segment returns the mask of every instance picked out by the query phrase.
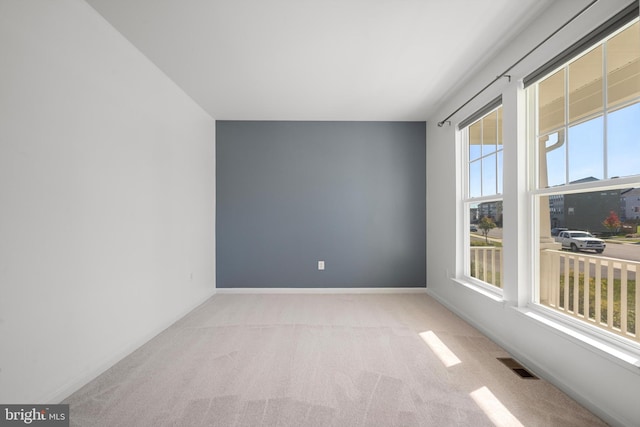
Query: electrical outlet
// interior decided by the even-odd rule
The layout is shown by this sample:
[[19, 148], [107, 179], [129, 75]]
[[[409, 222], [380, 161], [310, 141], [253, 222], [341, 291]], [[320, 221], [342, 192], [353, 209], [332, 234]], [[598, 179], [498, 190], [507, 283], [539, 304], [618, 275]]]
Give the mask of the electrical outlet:
[[318, 261], [318, 270], [324, 270], [325, 268], [325, 262], [323, 261]]

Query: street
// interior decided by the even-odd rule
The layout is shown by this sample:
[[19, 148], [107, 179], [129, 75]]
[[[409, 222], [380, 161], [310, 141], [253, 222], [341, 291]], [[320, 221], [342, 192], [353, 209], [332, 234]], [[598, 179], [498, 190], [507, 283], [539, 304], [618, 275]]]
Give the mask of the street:
[[606, 242], [606, 248], [601, 256], [636, 261], [640, 261], [640, 244], [624, 244], [612, 243], [609, 241]]
[[[606, 248], [600, 256], [611, 258], [616, 258], [620, 259], [640, 262], [640, 243], [612, 243], [609, 239], [606, 243]], [[489, 240], [502, 242], [502, 228], [495, 228], [489, 231], [488, 236]], [[475, 239], [484, 240], [481, 232], [475, 233], [471, 232], [471, 236]], [[585, 254], [599, 255], [592, 251], [586, 251]]]

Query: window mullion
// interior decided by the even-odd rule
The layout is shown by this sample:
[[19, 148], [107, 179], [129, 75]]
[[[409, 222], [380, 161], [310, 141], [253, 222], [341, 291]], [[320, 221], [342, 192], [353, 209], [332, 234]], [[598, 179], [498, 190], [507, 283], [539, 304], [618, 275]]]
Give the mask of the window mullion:
[[569, 168], [570, 164], [569, 153], [569, 124], [568, 126], [569, 119], [569, 83], [570, 85], [569, 68], [567, 64], [564, 68], [565, 72], [564, 75], [565, 79], [564, 86], [564, 124], [564, 139], [565, 161], [565, 185], [569, 183], [570, 172]]
[[483, 162], [485, 153], [484, 152], [484, 119], [481, 119], [480, 124], [480, 157], [479, 161], [480, 167], [480, 196], [484, 196], [484, 173]]
[[498, 128], [500, 120], [499, 114], [496, 114], [496, 119], [495, 150], [495, 178], [496, 176], [495, 183], [495, 193], [500, 195], [499, 188], [499, 168], [498, 161], [499, 157], [498, 148], [498, 144], [500, 131]]
[[608, 126], [608, 89], [607, 91], [608, 84], [607, 61], [607, 43], [603, 43], [602, 52], [602, 72], [603, 76], [602, 81], [603, 89], [603, 175], [604, 179], [610, 178], [608, 168], [607, 140]]

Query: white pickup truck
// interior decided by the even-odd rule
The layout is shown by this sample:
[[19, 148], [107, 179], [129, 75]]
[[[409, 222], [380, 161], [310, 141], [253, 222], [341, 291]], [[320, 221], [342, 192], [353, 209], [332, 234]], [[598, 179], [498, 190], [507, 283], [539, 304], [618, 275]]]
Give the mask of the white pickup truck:
[[562, 244], [562, 248], [570, 249], [575, 252], [582, 250], [593, 250], [598, 253], [602, 253], [606, 246], [604, 240], [595, 237], [589, 233], [584, 231], [575, 231], [570, 230], [566, 231], [561, 231], [555, 239], [558, 242]]

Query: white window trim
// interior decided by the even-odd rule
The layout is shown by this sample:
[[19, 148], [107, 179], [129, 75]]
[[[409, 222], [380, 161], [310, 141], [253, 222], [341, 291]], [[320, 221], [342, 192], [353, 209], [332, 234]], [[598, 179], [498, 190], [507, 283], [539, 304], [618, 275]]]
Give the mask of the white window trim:
[[[539, 203], [540, 197], [558, 194], [572, 194], [587, 191], [595, 191], [637, 187], [640, 179], [637, 175], [631, 177], [599, 181], [600, 185], [594, 188], [593, 183], [582, 183], [535, 190], [530, 191], [531, 204], [534, 208], [530, 212], [530, 224], [534, 224], [532, 236], [532, 261], [531, 296], [526, 306], [519, 308], [526, 313], [530, 313], [529, 317], [539, 320], [546, 324], [573, 337], [595, 349], [602, 351], [615, 361], [626, 367], [632, 366], [635, 370], [640, 369], [640, 343], [636, 343], [619, 335], [556, 310], [537, 302], [539, 294], [540, 274], [540, 243], [538, 238], [539, 234]], [[636, 328], [640, 328], [640, 324], [636, 317]], [[636, 291], [636, 296], [640, 295]]]
[[[636, 374], [640, 371], [640, 345], [611, 332], [588, 324], [569, 315], [535, 302], [537, 297], [539, 266], [538, 201], [541, 196], [582, 192], [593, 189], [593, 183], [569, 184], [552, 188], [536, 189], [538, 167], [535, 144], [526, 143], [527, 165], [525, 188], [519, 188], [517, 192], [524, 191], [527, 195], [524, 199], [527, 221], [529, 225], [527, 233], [517, 235], [517, 239], [532, 249], [521, 255], [526, 257], [531, 267], [528, 271], [529, 279], [517, 282], [518, 292], [527, 295], [523, 302], [506, 301], [503, 290], [511, 284], [504, 283], [501, 289], [468, 276], [469, 252], [469, 204], [497, 200], [505, 200], [505, 197], [517, 197], [511, 193], [467, 199], [469, 182], [468, 171], [468, 151], [466, 145], [465, 129], [457, 131], [457, 144], [461, 168], [458, 203], [460, 213], [458, 227], [464, 237], [458, 240], [458, 255], [456, 259], [463, 261], [456, 265], [457, 274], [452, 279], [454, 283], [471, 290], [488, 299], [514, 310], [553, 332], [610, 361]], [[622, 187], [637, 186], [638, 176], [598, 181], [598, 189], [614, 189]], [[527, 90], [520, 86], [516, 91], [503, 93], [503, 104], [516, 105], [517, 103], [506, 96], [527, 96]], [[503, 114], [503, 125], [507, 127], [507, 115]], [[530, 135], [531, 127], [527, 121], [526, 134]]]
[[[526, 237], [532, 249], [530, 262], [532, 266], [529, 284], [530, 296], [526, 305], [514, 308], [528, 317], [535, 320], [592, 351], [600, 354], [637, 374], [640, 369], [640, 344], [551, 308], [538, 303], [540, 273], [539, 206], [540, 198], [546, 196], [635, 187], [639, 186], [640, 176], [636, 175], [622, 178], [608, 178], [592, 182], [559, 185], [554, 187], [538, 188], [538, 177], [539, 169], [537, 147], [538, 143], [537, 126], [537, 116], [526, 110], [527, 122], [527, 148], [529, 172], [527, 178], [527, 190], [529, 203], [532, 208], [528, 214], [532, 232]], [[568, 111], [565, 105], [565, 124], [557, 129], [567, 132], [570, 127], [602, 115], [604, 119], [604, 136], [606, 132], [606, 118], [609, 113], [633, 104], [640, 101], [640, 97], [624, 101], [608, 107], [606, 101], [606, 78], [603, 73], [604, 98], [603, 112], [569, 123], [567, 115]], [[537, 95], [537, 83], [533, 83], [525, 92], [527, 109], [537, 110]], [[603, 40], [608, 40], [631, 25], [635, 20]], [[572, 61], [587, 53], [603, 42], [601, 41], [587, 49]], [[544, 79], [566, 66], [565, 63], [540, 79]], [[606, 152], [604, 156], [604, 172], [607, 177]], [[603, 59], [603, 71], [606, 75], [606, 55]], [[635, 328], [640, 329], [637, 316]], [[605, 137], [603, 143], [606, 150], [607, 142]], [[530, 117], [535, 117], [536, 121], [532, 123]], [[567, 167], [566, 173], [568, 178], [569, 171]], [[565, 104], [569, 103], [565, 96]], [[523, 284], [518, 286], [528, 286]]]
[[[460, 194], [461, 224], [458, 225], [458, 229], [462, 231], [461, 249], [458, 253], [462, 255], [455, 258], [463, 260], [457, 267], [457, 273], [454, 281], [496, 301], [504, 301], [504, 271], [501, 272], [502, 276], [502, 286], [501, 288], [475, 278], [470, 275], [470, 244], [469, 227], [470, 223], [469, 210], [469, 205], [493, 201], [503, 201], [504, 197], [502, 193], [494, 194], [488, 196], [474, 197], [469, 197], [470, 185], [469, 167], [470, 163], [468, 146], [469, 134], [469, 128], [475, 121], [464, 128], [456, 131], [461, 162], [461, 175], [462, 180], [461, 185]], [[486, 112], [479, 120], [501, 108], [503, 104], [501, 104]], [[503, 163], [504, 161], [504, 134], [503, 137], [503, 147], [501, 151], [503, 154]], [[504, 180], [504, 169], [501, 175]], [[500, 187], [504, 190], [504, 184]], [[493, 154], [497, 156], [497, 151]], [[484, 157], [480, 155], [480, 160]], [[496, 177], [500, 176], [496, 172]]]
[[538, 304], [531, 303], [524, 307], [512, 307], [517, 311], [550, 329], [555, 333], [571, 340], [588, 350], [601, 355], [636, 374], [640, 373], [640, 349], [618, 336], [610, 332], [596, 328], [570, 316]]
[[[455, 130], [456, 175], [456, 215], [457, 232], [455, 273], [452, 277], [446, 272], [454, 284], [471, 290], [482, 296], [517, 312], [541, 326], [597, 355], [608, 359], [635, 374], [640, 373], [640, 345], [609, 331], [596, 327], [563, 313], [537, 303], [537, 277], [539, 273], [539, 231], [537, 202], [541, 196], [582, 192], [593, 188], [591, 183], [568, 184], [554, 188], [537, 189], [537, 158], [531, 134], [532, 130], [527, 109], [531, 107], [521, 79], [502, 90], [502, 105], [509, 108], [511, 112], [503, 111], [503, 141], [511, 140], [517, 134], [515, 142], [518, 156], [509, 153], [510, 163], [516, 158], [522, 161], [516, 180], [513, 169], [508, 176], [505, 168], [503, 172], [504, 181], [510, 180], [510, 187], [504, 185], [501, 197], [505, 208], [517, 209], [517, 215], [512, 219], [517, 222], [517, 227], [510, 227], [509, 242], [517, 252], [517, 266], [505, 265], [505, 270], [518, 269], [513, 283], [503, 283], [502, 289], [478, 281], [465, 275], [468, 262], [469, 233], [468, 164], [467, 137], [462, 133], [467, 128]], [[638, 176], [603, 180], [598, 183], [600, 189], [611, 189], [629, 185], [637, 186]], [[633, 102], [623, 102], [615, 107], [608, 108], [609, 112]], [[503, 150], [505, 163], [507, 159], [506, 153], [509, 148], [505, 146]], [[606, 39], [613, 37], [616, 33], [623, 30], [625, 26]], [[495, 200], [498, 196], [488, 197]], [[550, 74], [563, 67], [559, 67]]]
[[[560, 192], [557, 188], [549, 189], [531, 190], [529, 200], [532, 207], [528, 214], [529, 222], [532, 226], [530, 235], [521, 237], [528, 240], [532, 249], [530, 259], [532, 267], [530, 280], [520, 284], [521, 290], [531, 292], [527, 303], [523, 306], [514, 305], [514, 309], [549, 328], [555, 332], [575, 342], [585, 348], [603, 356], [623, 367], [637, 374], [640, 369], [640, 345], [614, 333], [590, 324], [537, 302], [539, 290], [540, 258], [539, 226], [538, 217], [540, 196], [559, 194], [576, 193], [586, 189], [593, 189], [587, 185], [582, 183], [564, 187]], [[615, 179], [599, 188], [604, 189], [613, 189], [634, 182], [637, 186], [637, 177], [633, 177], [622, 180]], [[534, 159], [530, 159], [532, 164]]]

